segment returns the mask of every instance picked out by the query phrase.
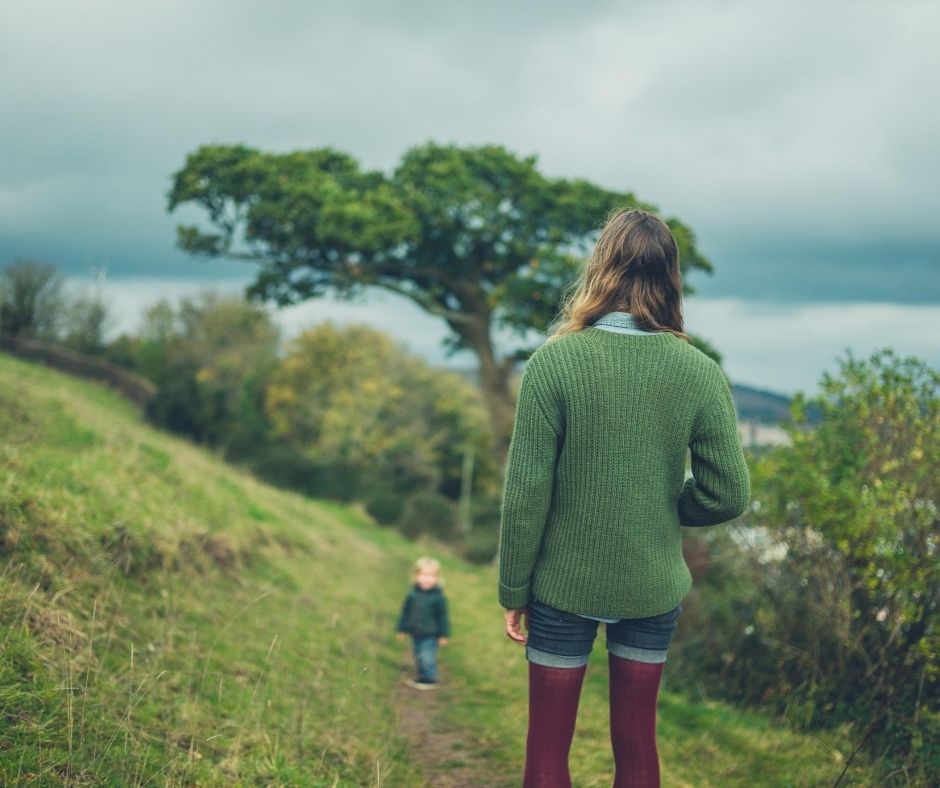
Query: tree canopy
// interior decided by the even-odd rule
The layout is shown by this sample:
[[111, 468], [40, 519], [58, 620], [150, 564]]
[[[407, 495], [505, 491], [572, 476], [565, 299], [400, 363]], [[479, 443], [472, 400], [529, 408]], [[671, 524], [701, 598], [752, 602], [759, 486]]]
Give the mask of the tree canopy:
[[[250, 295], [284, 305], [327, 294], [351, 297], [374, 286], [405, 296], [446, 322], [451, 331], [447, 341], [451, 350], [470, 348], [479, 359], [482, 383], [497, 434], [508, 438], [513, 412], [507, 377], [513, 363], [531, 350], [523, 339], [529, 329], [544, 332], [555, 317], [563, 291], [575, 279], [610, 211], [628, 206], [656, 209], [628, 192], [613, 191], [580, 179], [549, 178], [538, 171], [536, 157], [520, 157], [499, 146], [463, 147], [430, 143], [407, 150], [392, 174], [363, 170], [353, 156], [328, 148], [282, 154], [262, 152], [242, 145], [205, 145], [187, 157], [184, 167], [174, 175], [168, 209], [192, 203], [205, 211], [209, 226], [179, 226], [178, 245], [196, 255], [244, 259], [260, 265]], [[697, 249], [693, 232], [676, 218], [666, 219], [677, 238], [684, 272], [712, 269]], [[520, 347], [500, 355], [493, 343], [493, 328], [508, 327], [522, 335]]]

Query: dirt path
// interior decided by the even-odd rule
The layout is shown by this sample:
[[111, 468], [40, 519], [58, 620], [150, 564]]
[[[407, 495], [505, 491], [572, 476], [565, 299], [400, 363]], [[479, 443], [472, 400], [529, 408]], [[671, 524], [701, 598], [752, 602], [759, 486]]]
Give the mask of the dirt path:
[[428, 691], [415, 690], [405, 683], [415, 670], [409, 653], [402, 660], [401, 673], [393, 701], [398, 717], [398, 730], [410, 743], [410, 751], [415, 762], [420, 764], [428, 778], [428, 784], [434, 788], [477, 788], [502, 784], [488, 772], [485, 760], [473, 752], [474, 745], [461, 731], [449, 729], [440, 721], [439, 712], [448, 692], [446, 688], [447, 674], [445, 669], [441, 674], [443, 689]]

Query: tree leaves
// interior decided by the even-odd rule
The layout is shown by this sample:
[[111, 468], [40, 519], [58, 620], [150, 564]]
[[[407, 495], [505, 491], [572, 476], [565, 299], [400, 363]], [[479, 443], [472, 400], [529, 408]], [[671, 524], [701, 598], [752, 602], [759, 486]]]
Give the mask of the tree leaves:
[[[754, 478], [761, 521], [786, 540], [787, 556], [781, 568], [801, 574], [818, 589], [845, 587], [845, 593], [825, 608], [816, 598], [805, 600], [808, 641], [800, 645], [810, 654], [829, 649], [844, 656], [830, 664], [817, 664], [811, 695], [837, 697], [849, 714], [872, 715], [884, 730], [876, 738], [886, 742], [891, 733], [898, 753], [909, 751], [928, 735], [918, 725], [936, 726], [940, 716], [935, 688], [940, 677], [940, 632], [937, 628], [940, 588], [940, 372], [913, 358], [902, 358], [885, 349], [864, 360], [847, 355], [836, 375], [824, 375], [821, 394], [812, 400], [801, 397], [795, 401], [792, 446], [770, 453], [759, 464]], [[817, 425], [807, 421], [810, 406], [820, 413]], [[844, 629], [832, 629], [832, 620], [846, 621]]]
[[[611, 210], [640, 205], [632, 193], [611, 191], [582, 180], [551, 179], [538, 172], [536, 157], [520, 157], [499, 146], [462, 147], [430, 143], [408, 150], [391, 176], [362, 170], [352, 157], [329, 148], [283, 154], [263, 153], [244, 146], [206, 145], [187, 157], [185, 166], [175, 175], [167, 206], [172, 211], [188, 202], [204, 209], [212, 231], [189, 224], [178, 229], [179, 246], [197, 255], [228, 256], [259, 262], [262, 267], [251, 293], [286, 304], [332, 291], [350, 295], [369, 285], [387, 288], [444, 317], [466, 342], [471, 337], [460, 329], [461, 315], [489, 324], [491, 315], [516, 330], [545, 330], [556, 313], [563, 288], [571, 282]], [[679, 242], [684, 271], [712, 269], [696, 248], [693, 232], [676, 219], [667, 220]]]

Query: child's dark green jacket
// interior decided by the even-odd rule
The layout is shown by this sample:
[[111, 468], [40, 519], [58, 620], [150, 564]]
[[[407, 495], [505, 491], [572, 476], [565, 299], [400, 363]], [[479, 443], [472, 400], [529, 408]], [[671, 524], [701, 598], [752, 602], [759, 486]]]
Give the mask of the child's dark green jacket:
[[450, 632], [446, 599], [441, 589], [437, 587], [427, 590], [422, 590], [416, 584], [410, 591], [405, 599], [396, 631], [407, 633], [415, 637], [449, 637]]

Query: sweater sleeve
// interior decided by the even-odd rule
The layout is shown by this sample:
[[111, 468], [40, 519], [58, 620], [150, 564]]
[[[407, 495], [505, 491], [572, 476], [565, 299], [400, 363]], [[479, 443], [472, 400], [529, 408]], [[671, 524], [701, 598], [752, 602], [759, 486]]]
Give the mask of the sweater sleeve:
[[561, 427], [559, 409], [547, 407], [539, 396], [531, 359], [522, 378], [507, 462], [501, 510], [499, 557], [499, 602], [505, 608], [522, 608], [529, 600], [531, 576], [540, 547], [551, 503]]
[[678, 499], [680, 523], [685, 526], [705, 526], [719, 524], [735, 518], [746, 510], [750, 499], [749, 475], [738, 432], [734, 405], [729, 386], [722, 374], [715, 397], [705, 407], [690, 445], [692, 470], [692, 477], [686, 481]]

